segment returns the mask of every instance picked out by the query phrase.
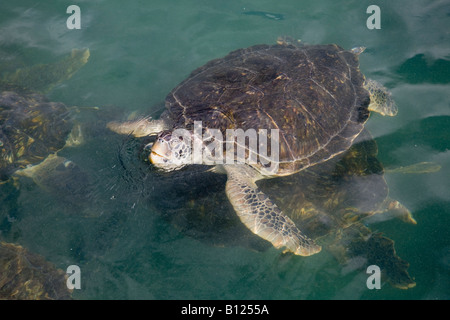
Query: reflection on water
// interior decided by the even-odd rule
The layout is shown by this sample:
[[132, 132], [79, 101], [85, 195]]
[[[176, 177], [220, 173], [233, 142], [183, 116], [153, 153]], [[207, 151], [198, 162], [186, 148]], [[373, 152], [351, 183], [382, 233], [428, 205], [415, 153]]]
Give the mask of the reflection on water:
[[[2, 2], [0, 13], [0, 74], [39, 64], [60, 60], [75, 48], [90, 48], [90, 62], [68, 80], [56, 86], [47, 95], [49, 100], [79, 107], [74, 119], [83, 126], [84, 141], [81, 145], [60, 150], [57, 155], [65, 158], [60, 169], [81, 170], [74, 190], [61, 179], [57, 181], [69, 196], [62, 196], [53, 189], [41, 188], [29, 178], [21, 176], [0, 184], [0, 241], [20, 245], [64, 271], [72, 263], [81, 267], [82, 289], [73, 291], [73, 298], [224, 299], [356, 299], [448, 299], [450, 284], [448, 275], [450, 191], [449, 125], [450, 93], [448, 13], [450, 8], [447, 1], [414, 1], [406, 4], [381, 2], [381, 30], [366, 29], [366, 4], [352, 2], [335, 4], [331, 1], [317, 3], [250, 1], [243, 6], [239, 1], [215, 2], [202, 1], [202, 6], [195, 7], [183, 2], [153, 1], [149, 4], [123, 6], [117, 1], [80, 2], [83, 27], [78, 31], [65, 29], [67, 3], [22, 1], [20, 5]], [[377, 236], [372, 239], [393, 239], [397, 256], [409, 263], [408, 272], [417, 284], [413, 289], [401, 290], [387, 284], [379, 290], [367, 290], [367, 274], [361, 268], [368, 256], [358, 254], [360, 234], [342, 234], [340, 240], [323, 239], [339, 244], [352, 242], [354, 257], [338, 262], [329, 249], [307, 259], [283, 254], [241, 230], [223, 191], [225, 177], [193, 168], [170, 177], [157, 172], [142, 160], [141, 148], [147, 141], [118, 136], [105, 130], [105, 123], [114, 119], [125, 119], [130, 114], [158, 116], [162, 112], [164, 96], [197, 67], [232, 50], [258, 43], [272, 43], [281, 35], [290, 35], [308, 43], [337, 43], [346, 48], [363, 45], [368, 48], [361, 58], [361, 70], [368, 76], [385, 84], [391, 89], [400, 113], [391, 120], [372, 115], [367, 125], [378, 146], [378, 158], [387, 170], [385, 176], [390, 195], [411, 210], [418, 225], [406, 224], [398, 219], [376, 220], [366, 227], [358, 221], [359, 228], [369, 227]], [[297, 197], [284, 197], [285, 192], [292, 190], [291, 180], [272, 180], [262, 184], [289, 208], [298, 209], [298, 202], [323, 192], [324, 199], [337, 194], [347, 199], [336, 202], [346, 208], [358, 206], [357, 200], [372, 193], [378, 199], [385, 199], [380, 192], [362, 192], [362, 187], [373, 186], [373, 182], [349, 183], [352, 187], [317, 188], [295, 193]], [[388, 171], [422, 162], [437, 163], [442, 168], [436, 173], [413, 174]], [[70, 197], [81, 185], [86, 186], [87, 198]], [[315, 197], [321, 207], [333, 205]], [[311, 224], [313, 231], [329, 225]], [[339, 224], [333, 229], [337, 235], [342, 229]], [[336, 181], [345, 181], [341, 172]], [[319, 221], [328, 222], [325, 214]]]

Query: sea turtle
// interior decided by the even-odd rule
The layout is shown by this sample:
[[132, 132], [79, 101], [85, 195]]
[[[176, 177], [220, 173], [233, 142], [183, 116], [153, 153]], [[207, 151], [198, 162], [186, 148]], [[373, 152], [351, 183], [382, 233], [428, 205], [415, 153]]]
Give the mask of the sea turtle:
[[0, 300], [66, 300], [71, 299], [72, 290], [68, 289], [66, 282], [68, 277], [63, 270], [57, 269], [54, 265], [47, 261], [41, 256], [31, 252], [19, 245], [5, 242], [0, 242]]
[[[347, 151], [323, 163], [305, 169], [295, 174], [285, 177], [258, 181], [259, 189], [272, 199], [287, 216], [317, 243], [333, 254], [346, 270], [366, 269], [371, 265], [379, 266], [383, 275], [393, 286], [404, 289], [413, 287], [415, 283], [407, 271], [409, 264], [397, 256], [394, 247], [394, 242], [378, 232], [372, 232], [367, 225], [393, 216], [411, 224], [416, 223], [409, 210], [397, 201], [390, 198], [382, 164], [377, 158], [378, 149], [376, 143], [365, 128]], [[268, 248], [266, 240], [259, 240], [244, 227], [237, 218], [231, 205], [226, 205], [225, 185], [226, 179], [222, 176], [209, 171], [205, 165], [196, 168], [167, 174], [152, 174], [151, 182], [159, 187], [147, 192], [151, 204], [161, 216], [183, 234], [216, 246], [224, 246], [237, 245], [260, 251]], [[423, 163], [391, 170], [404, 173], [425, 173], [434, 172], [440, 168], [433, 163]]]
[[63, 103], [50, 101], [42, 94], [55, 85], [69, 78], [89, 60], [89, 49], [83, 50], [73, 50], [70, 56], [58, 62], [45, 65], [38, 65], [17, 70], [13, 73], [3, 75], [0, 81], [0, 176], [1, 180], [7, 180], [9, 176], [16, 171], [42, 162], [48, 156], [63, 148], [67, 144], [78, 144], [81, 137], [79, 127], [74, 127], [73, 112]]
[[[213, 60], [192, 72], [190, 76], [171, 91], [166, 98], [166, 110], [157, 121], [147, 118], [131, 121], [109, 123], [108, 127], [117, 133], [141, 136], [158, 135], [151, 148], [150, 161], [157, 167], [167, 171], [179, 169], [188, 164], [201, 164], [215, 165], [215, 171], [227, 173], [226, 193], [235, 211], [245, 226], [277, 248], [281, 248], [299, 255], [306, 256], [319, 252], [322, 248], [313, 241], [301, 224], [296, 224], [257, 186], [256, 181], [263, 179], [291, 175], [328, 160], [349, 149], [355, 139], [363, 129], [371, 110], [390, 116], [397, 114], [397, 108], [387, 89], [374, 81], [366, 79], [360, 72], [358, 58], [365, 48], [346, 50], [334, 44], [326, 45], [297, 45], [284, 43], [272, 45], [258, 45], [234, 51], [222, 58]], [[270, 142], [259, 140], [256, 145], [248, 142], [251, 132], [265, 133]], [[227, 136], [227, 129], [245, 133], [243, 140], [237, 135]]]
[[13, 221], [17, 209], [16, 200], [20, 193], [19, 182], [20, 176], [30, 178], [44, 190], [56, 195], [60, 199], [72, 204], [83, 203], [88, 193], [88, 176], [72, 161], [57, 154], [66, 146], [80, 145], [83, 141], [81, 126], [75, 119], [79, 114], [79, 107], [68, 107], [63, 103], [50, 101], [43, 94], [63, 81], [68, 79], [78, 70], [87, 63], [90, 54], [88, 49], [79, 50], [75, 48], [69, 55], [62, 59], [52, 63], [35, 65], [0, 74], [0, 197], [2, 204], [0, 211], [0, 226], [6, 221]]
[[[87, 63], [90, 54], [88, 49], [79, 50], [75, 48], [71, 54], [59, 61], [47, 64], [40, 64], [15, 70], [11, 73], [4, 73], [0, 81], [0, 184], [11, 183], [10, 177], [20, 175], [30, 177], [43, 186], [56, 182], [64, 180], [61, 175], [55, 180], [51, 172], [68, 174], [71, 170], [76, 170], [76, 164], [69, 160], [57, 155], [57, 152], [67, 146], [79, 145], [83, 139], [80, 125], [75, 123], [74, 117], [77, 112], [76, 108], [70, 108], [60, 102], [49, 101], [43, 94], [59, 83], [70, 78], [74, 73]], [[60, 190], [61, 182], [59, 187], [53, 189]]]
[[[66, 146], [78, 145], [82, 142], [81, 127], [75, 122], [76, 108], [71, 108], [62, 103], [50, 101], [44, 96], [51, 88], [69, 78], [87, 63], [90, 54], [88, 49], [74, 49], [71, 54], [61, 60], [47, 64], [41, 64], [21, 68], [11, 72], [1, 72], [0, 77], [0, 224], [0, 234], [2, 239], [7, 238], [7, 232], [18, 218], [17, 200], [22, 190], [20, 176], [29, 177], [40, 186], [54, 193], [57, 197], [77, 201], [86, 194], [86, 174], [73, 162], [56, 154]], [[0, 242], [0, 299], [69, 299], [71, 294], [66, 285], [66, 275], [43, 257], [33, 253], [21, 246], [13, 243]]]

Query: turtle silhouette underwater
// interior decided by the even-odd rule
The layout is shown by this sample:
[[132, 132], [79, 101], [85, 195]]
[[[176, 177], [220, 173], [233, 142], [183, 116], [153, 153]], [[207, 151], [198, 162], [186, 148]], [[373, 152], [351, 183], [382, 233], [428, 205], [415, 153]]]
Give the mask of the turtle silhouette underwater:
[[[172, 90], [166, 98], [166, 110], [157, 121], [147, 118], [131, 121], [109, 123], [108, 127], [117, 133], [132, 134], [137, 137], [157, 135], [157, 139], [151, 148], [150, 161], [157, 167], [166, 171], [182, 169], [185, 165], [194, 163], [193, 141], [200, 141], [203, 152], [201, 162], [205, 164], [216, 164], [216, 171], [227, 175], [226, 193], [238, 217], [247, 228], [276, 247], [304, 256], [315, 254], [322, 249], [306, 233], [301, 224], [296, 224], [257, 186], [256, 181], [268, 178], [288, 176], [331, 159], [349, 149], [355, 139], [362, 131], [371, 111], [391, 116], [397, 114], [397, 108], [389, 92], [377, 82], [365, 78], [359, 69], [358, 58], [365, 48], [346, 50], [336, 45], [297, 45], [283, 43], [272, 45], [258, 45], [234, 51], [222, 58], [213, 60], [192, 72], [189, 77]], [[266, 144], [265, 156], [277, 154], [277, 159], [270, 161], [270, 168], [259, 149], [240, 143], [238, 137], [230, 142], [213, 138], [225, 156], [236, 160], [238, 147], [243, 148], [248, 160], [252, 154], [258, 155], [257, 162], [251, 163], [240, 158], [232, 163], [216, 163], [206, 143], [210, 141], [212, 129], [217, 130], [225, 137], [227, 129], [279, 132], [278, 138]], [[195, 124], [201, 121], [202, 128], [199, 134]]]

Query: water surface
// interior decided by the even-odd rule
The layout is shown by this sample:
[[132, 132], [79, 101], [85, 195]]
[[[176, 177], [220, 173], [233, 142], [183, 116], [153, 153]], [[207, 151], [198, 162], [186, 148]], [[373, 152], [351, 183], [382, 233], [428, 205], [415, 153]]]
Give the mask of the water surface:
[[81, 267], [83, 287], [72, 294], [77, 299], [449, 299], [450, 244], [448, 228], [450, 221], [450, 32], [450, 4], [446, 1], [376, 1], [381, 10], [381, 29], [369, 30], [366, 25], [368, 6], [375, 3], [363, 1], [339, 1], [301, 2], [292, 0], [278, 1], [158, 1], [76, 1], [81, 9], [81, 30], [66, 29], [68, 1], [20, 1], [0, 3], [0, 65], [6, 70], [60, 59], [74, 48], [90, 48], [90, 62], [69, 80], [49, 93], [49, 98], [71, 106], [98, 107], [109, 115], [124, 116], [131, 113], [159, 116], [166, 94], [193, 70], [211, 59], [220, 57], [235, 49], [261, 43], [274, 43], [279, 35], [288, 35], [307, 43], [336, 43], [347, 49], [357, 46], [368, 47], [361, 57], [361, 69], [365, 75], [381, 82], [391, 90], [399, 108], [398, 116], [391, 118], [372, 115], [367, 125], [379, 146], [379, 158], [387, 169], [426, 161], [441, 165], [440, 172], [425, 174], [386, 174], [391, 196], [400, 201], [411, 210], [418, 223], [411, 226], [395, 219], [373, 223], [370, 227], [394, 240], [397, 253], [410, 263], [409, 271], [417, 283], [415, 288], [400, 291], [385, 283], [379, 291], [366, 288], [367, 273], [340, 264], [326, 251], [308, 258], [282, 257], [280, 251], [273, 249], [258, 252], [239, 245], [218, 247], [185, 235], [163, 219], [147, 199], [153, 187], [151, 175], [137, 159], [139, 142], [108, 134], [90, 140], [78, 148], [65, 150], [61, 153], [89, 171], [95, 184], [88, 210], [84, 214], [30, 183], [26, 184], [9, 219], [1, 216], [0, 240], [18, 243], [43, 256], [63, 270], [73, 263]]

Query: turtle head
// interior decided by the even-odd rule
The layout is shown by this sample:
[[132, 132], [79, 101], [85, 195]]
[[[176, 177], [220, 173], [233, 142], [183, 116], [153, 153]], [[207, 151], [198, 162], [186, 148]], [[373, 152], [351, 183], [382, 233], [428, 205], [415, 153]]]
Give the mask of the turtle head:
[[184, 133], [181, 134], [175, 131], [164, 131], [159, 134], [157, 139], [153, 145], [148, 159], [157, 167], [164, 170], [169, 171], [181, 169], [183, 167], [187, 164], [191, 163], [191, 157], [192, 153], [191, 148], [190, 137]]

